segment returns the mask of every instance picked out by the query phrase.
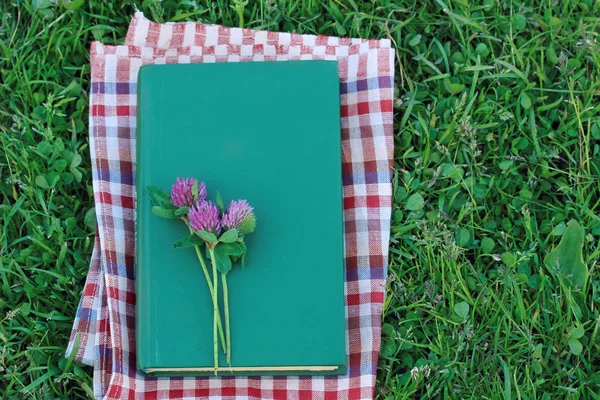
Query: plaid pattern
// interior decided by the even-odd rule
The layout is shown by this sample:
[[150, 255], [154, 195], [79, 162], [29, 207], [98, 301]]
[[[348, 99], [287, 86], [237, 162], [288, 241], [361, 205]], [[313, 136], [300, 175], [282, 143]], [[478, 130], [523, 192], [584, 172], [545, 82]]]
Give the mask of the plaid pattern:
[[173, 49], [185, 47], [212, 47], [224, 45], [233, 47], [240, 46], [261, 46], [270, 45], [284, 48], [297, 46], [306, 48], [325, 47], [326, 53], [333, 52], [335, 47], [349, 46], [367, 42], [374, 47], [391, 48], [391, 43], [389, 39], [378, 40], [358, 38], [347, 38], [331, 37], [302, 34], [254, 30], [246, 28], [231, 28], [223, 26], [200, 24], [192, 22], [182, 23], [170, 23], [160, 24], [147, 20], [140, 11], [133, 16], [125, 41], [126, 45], [145, 47], [150, 47], [156, 49]]
[[101, 277], [100, 258], [100, 244], [98, 235], [96, 235], [89, 269], [81, 298], [78, 307], [69, 343], [67, 349], [67, 355], [76, 350], [75, 359], [87, 365], [94, 365], [95, 356], [94, 349], [95, 337], [98, 330], [97, 326], [98, 316], [97, 314], [100, 309], [100, 304], [102, 299], [100, 288], [103, 284], [103, 277]]
[[[91, 50], [90, 143], [94, 192], [98, 222], [98, 238], [67, 353], [75, 352], [74, 343], [80, 337], [75, 359], [94, 365], [94, 391], [97, 398], [118, 399], [210, 398], [295, 399], [360, 399], [373, 397], [380, 340], [381, 318], [385, 284], [391, 208], [391, 162], [393, 154], [392, 113], [393, 91], [393, 52], [388, 41], [344, 39], [256, 31], [190, 23], [161, 25], [149, 22], [139, 12], [132, 20], [125, 46], [107, 46], [93, 42]], [[341, 98], [346, 272], [346, 298], [348, 374], [338, 377], [154, 378], [138, 375], [135, 365], [135, 311], [134, 244], [136, 84], [139, 67], [145, 64], [291, 60], [296, 59], [338, 59], [341, 82]]]

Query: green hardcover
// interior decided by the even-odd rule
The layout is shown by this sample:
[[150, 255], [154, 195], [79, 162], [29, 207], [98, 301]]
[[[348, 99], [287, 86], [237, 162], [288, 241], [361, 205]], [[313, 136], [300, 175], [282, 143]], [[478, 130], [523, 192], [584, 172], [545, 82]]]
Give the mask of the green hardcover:
[[[177, 177], [195, 177], [206, 183], [209, 199], [214, 200], [218, 189], [226, 206], [231, 200], [246, 199], [255, 209], [257, 228], [246, 240], [248, 251], [244, 268], [236, 264], [228, 276], [232, 346], [232, 366], [242, 370], [229, 371], [224, 355], [220, 356], [219, 375], [337, 375], [346, 373], [340, 107], [339, 79], [335, 60], [142, 66], [138, 78], [137, 185], [136, 345], [138, 370], [145, 374], [158, 376], [213, 375], [213, 310], [207, 284], [193, 248], [175, 249], [172, 244], [189, 233], [183, 222], [163, 219], [153, 214], [145, 186], [154, 185], [168, 191]], [[314, 371], [313, 366], [328, 366], [331, 370]], [[250, 367], [266, 369], [259, 371], [244, 370]]]

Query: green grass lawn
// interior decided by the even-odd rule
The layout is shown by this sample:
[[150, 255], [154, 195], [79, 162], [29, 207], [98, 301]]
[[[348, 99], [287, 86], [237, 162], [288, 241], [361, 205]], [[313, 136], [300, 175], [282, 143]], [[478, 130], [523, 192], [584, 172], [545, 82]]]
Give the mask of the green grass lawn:
[[[600, 398], [600, 280], [597, 271], [600, 254], [600, 76], [600, 3], [594, 0], [481, 1], [299, 0], [235, 1], [235, 8], [225, 1], [144, 1], [134, 3], [150, 18], [159, 21], [191, 20], [235, 26], [315, 34], [391, 38], [397, 48], [395, 122], [394, 202], [389, 271], [377, 396], [386, 399], [415, 398], [514, 398], [533, 399]], [[134, 8], [133, 1], [6, 0], [0, 4], [0, 227], [0, 393], [2, 398], [76, 398], [90, 396], [92, 370], [63, 358], [93, 245], [92, 192], [88, 140], [89, 43], [96, 39], [108, 44], [121, 43]]]

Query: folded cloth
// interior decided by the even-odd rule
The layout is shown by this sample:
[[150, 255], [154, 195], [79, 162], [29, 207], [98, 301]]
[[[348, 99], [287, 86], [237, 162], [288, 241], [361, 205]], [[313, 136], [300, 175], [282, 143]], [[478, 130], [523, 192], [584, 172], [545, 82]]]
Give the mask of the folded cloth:
[[[94, 42], [91, 47], [90, 142], [93, 184], [98, 226], [98, 238], [67, 353], [75, 352], [75, 360], [94, 365], [94, 390], [96, 397], [112, 399], [191, 398], [247, 398], [264, 399], [295, 398], [373, 398], [380, 341], [381, 317], [385, 284], [391, 208], [391, 168], [393, 152], [393, 123], [392, 119], [394, 52], [388, 40], [341, 39], [337, 38], [267, 32], [192, 23], [155, 24], [137, 13], [132, 20], [124, 46], [107, 46]], [[137, 373], [135, 363], [135, 293], [134, 266], [135, 142], [137, 74], [140, 66], [146, 64], [255, 61], [281, 61], [298, 59], [325, 59], [338, 61], [341, 81], [341, 95], [346, 277], [346, 298], [348, 374], [340, 377], [301, 377], [165, 378], [145, 377]]]
[[103, 276], [100, 266], [100, 244], [98, 235], [96, 235], [89, 269], [81, 298], [78, 306], [70, 339], [67, 350], [67, 355], [69, 355], [75, 350], [76, 353], [74, 357], [79, 362], [92, 366], [96, 357], [94, 352], [95, 348], [95, 336], [98, 329], [97, 324], [100, 305], [102, 298], [100, 291], [103, 284]]

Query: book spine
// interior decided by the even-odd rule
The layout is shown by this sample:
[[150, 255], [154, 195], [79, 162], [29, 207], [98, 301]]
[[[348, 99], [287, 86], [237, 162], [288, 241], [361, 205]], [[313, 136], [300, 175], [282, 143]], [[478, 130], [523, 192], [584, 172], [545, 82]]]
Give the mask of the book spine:
[[143, 120], [144, 110], [144, 95], [142, 85], [145, 69], [142, 65], [138, 73], [137, 92], [137, 110], [135, 136], [136, 156], [135, 165], [136, 172], [134, 179], [136, 186], [135, 213], [136, 251], [135, 277], [136, 281], [136, 357], [137, 369], [143, 374], [147, 374], [146, 369], [153, 364], [150, 343], [148, 343], [149, 333], [149, 318], [148, 302], [145, 296], [150, 281], [144, 268], [146, 258], [144, 244], [147, 233], [144, 225], [150, 211], [146, 209], [145, 186], [144, 177], [145, 173], [142, 150], [144, 140], [143, 136], [144, 126]]

